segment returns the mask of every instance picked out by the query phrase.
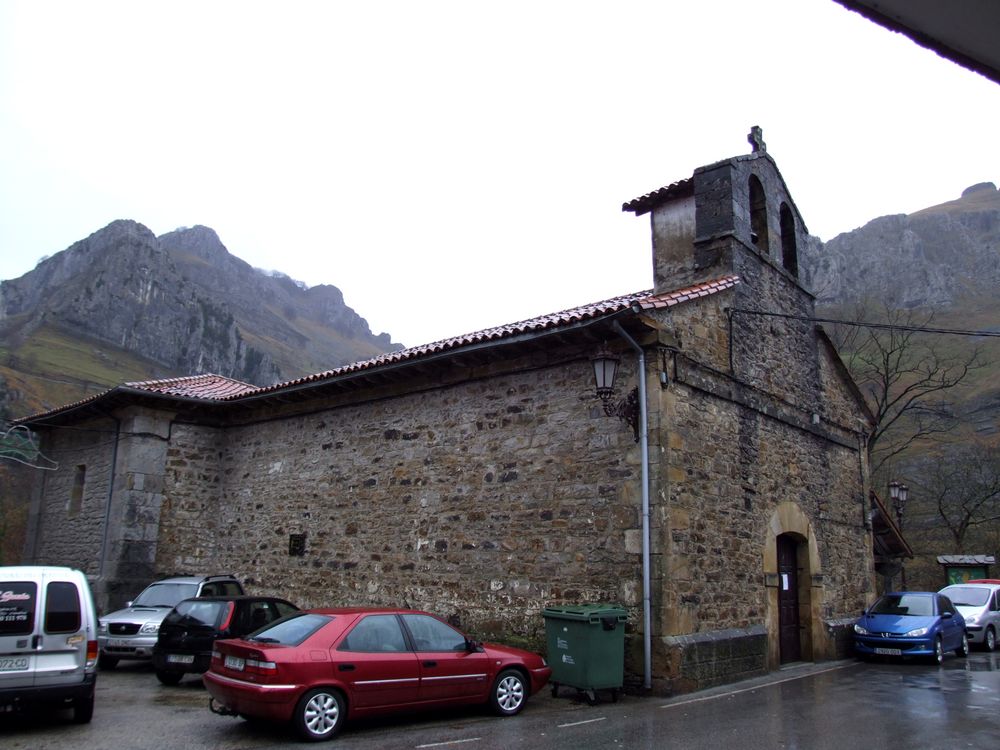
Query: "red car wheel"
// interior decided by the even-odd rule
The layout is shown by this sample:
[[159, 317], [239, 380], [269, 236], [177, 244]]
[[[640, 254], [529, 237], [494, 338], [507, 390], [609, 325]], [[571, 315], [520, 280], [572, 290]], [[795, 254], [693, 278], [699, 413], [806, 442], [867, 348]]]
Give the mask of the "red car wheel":
[[506, 670], [498, 676], [491, 692], [491, 705], [496, 713], [503, 716], [511, 716], [519, 713], [524, 706], [527, 696], [527, 692], [523, 675], [516, 670]]
[[308, 741], [320, 741], [330, 739], [337, 734], [343, 723], [345, 712], [342, 698], [336, 690], [325, 688], [318, 688], [309, 691], [302, 696], [297, 705], [292, 719], [295, 730], [299, 737]]

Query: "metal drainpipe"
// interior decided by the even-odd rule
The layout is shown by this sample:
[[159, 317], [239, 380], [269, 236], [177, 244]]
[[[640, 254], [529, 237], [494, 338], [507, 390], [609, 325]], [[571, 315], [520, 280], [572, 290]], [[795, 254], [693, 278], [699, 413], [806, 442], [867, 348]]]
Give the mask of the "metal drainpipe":
[[642, 486], [642, 544], [643, 610], [644, 686], [647, 690], [651, 688], [651, 582], [650, 559], [650, 529], [649, 518], [650, 514], [647, 404], [647, 395], [645, 369], [645, 352], [622, 327], [616, 320], [612, 325], [638, 354], [638, 380], [640, 415], [640, 447], [642, 458], [641, 468]]

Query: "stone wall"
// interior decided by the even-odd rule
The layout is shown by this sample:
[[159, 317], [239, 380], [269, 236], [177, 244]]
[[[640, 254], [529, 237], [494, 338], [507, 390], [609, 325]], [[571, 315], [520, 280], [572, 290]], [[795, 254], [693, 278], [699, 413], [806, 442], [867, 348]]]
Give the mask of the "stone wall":
[[[284, 416], [226, 429], [224, 439], [203, 428], [175, 426], [168, 462], [169, 493], [157, 563], [159, 568], [233, 572], [245, 580], [250, 591], [284, 595], [302, 606], [407, 605], [437, 612], [480, 634], [544, 644], [541, 608], [555, 604], [613, 602], [635, 611], [641, 603], [640, 556], [625, 548], [639, 525], [638, 452], [629, 429], [604, 413], [594, 398], [590, 362], [575, 360], [565, 364], [491, 374], [453, 385], [342, 406], [311, 402], [309, 414]], [[626, 367], [620, 382], [634, 381]], [[291, 548], [302, 542], [301, 555]]]
[[115, 449], [114, 490], [105, 530], [103, 576], [93, 588], [98, 610], [106, 611], [120, 607], [133, 598], [150, 582], [161, 576], [156, 564], [165, 481], [166, 457], [175, 413], [130, 405], [115, 412], [119, 425], [119, 438]]
[[662, 692], [684, 691], [741, 678], [777, 665], [776, 592], [765, 583], [774, 563], [767, 561], [776, 536], [775, 519], [790, 503], [804, 521], [803, 560], [816, 553], [800, 580], [803, 658], [833, 658], [842, 651], [842, 629], [828, 624], [860, 611], [870, 593], [871, 541], [865, 523], [865, 489], [859, 432], [863, 425], [858, 401], [833, 360], [834, 355], [809, 320], [735, 312], [730, 340], [727, 307], [811, 317], [812, 299], [786, 270], [731, 235], [708, 241], [716, 258], [730, 258], [742, 281], [735, 289], [694, 306], [682, 306], [660, 315], [676, 336], [678, 350], [667, 355], [671, 384], [658, 392], [659, 432], [651, 439], [664, 453], [656, 500], [659, 524], [654, 537], [656, 572], [654, 675]]
[[750, 627], [739, 629], [727, 629], [663, 638], [661, 646], [673, 668], [667, 674], [677, 675], [672, 679], [660, 681], [668, 683], [670, 693], [684, 693], [717, 685], [758, 676], [766, 671], [768, 640], [763, 624]]
[[215, 553], [215, 542], [218, 531], [223, 497], [222, 447], [225, 439], [225, 431], [218, 428], [182, 423], [174, 423], [166, 458], [165, 484], [156, 560], [156, 569], [164, 574], [211, 575], [236, 572], [221, 567]]
[[[40, 472], [41, 491], [37, 493], [30, 512], [24, 560], [30, 564], [63, 565], [79, 569], [89, 576], [100, 574], [104, 524], [110, 487], [114, 448], [117, 441], [117, 425], [113, 419], [87, 421], [68, 429], [55, 429], [44, 432], [43, 453], [59, 465], [55, 470]], [[78, 504], [73, 503], [74, 486], [82, 472], [83, 485]]]
[[859, 499], [860, 476], [856, 449], [808, 432], [796, 425], [678, 382], [661, 395], [662, 413], [660, 441], [666, 448], [667, 475], [661, 489], [664, 524], [655, 540], [660, 562], [655, 631], [665, 636], [663, 662], [654, 669], [672, 693], [742, 677], [754, 659], [761, 671], [777, 656], [746, 644], [722, 646], [713, 638], [713, 648], [732, 648], [740, 657], [729, 674], [725, 665], [714, 664], [709, 682], [701, 681], [706, 669], [695, 656], [671, 653], [689, 642], [674, 636], [703, 636], [722, 630], [737, 632], [764, 627], [774, 614], [766, 579], [765, 550], [775, 534], [770, 521], [781, 504], [793, 503], [809, 521], [818, 554], [818, 568], [807, 572], [803, 643], [807, 659], [832, 658], [838, 646], [823, 637], [823, 622], [860, 611], [870, 594], [870, 544]]

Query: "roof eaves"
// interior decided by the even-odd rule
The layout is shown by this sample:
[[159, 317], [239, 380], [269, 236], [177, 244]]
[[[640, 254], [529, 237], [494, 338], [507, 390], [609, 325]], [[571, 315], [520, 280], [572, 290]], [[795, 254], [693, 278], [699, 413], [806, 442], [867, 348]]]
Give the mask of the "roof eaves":
[[574, 308], [406, 349], [278, 384], [258, 387], [223, 376], [208, 374], [158, 380], [128, 382], [86, 399], [49, 411], [16, 420], [19, 424], [38, 423], [87, 407], [118, 394], [150, 398], [177, 403], [218, 404], [249, 401], [308, 388], [321, 383], [342, 382], [364, 376], [374, 371], [387, 372], [418, 362], [424, 363], [445, 358], [459, 352], [467, 352], [510, 345], [554, 334], [585, 328], [620, 315], [670, 307], [731, 288], [739, 283], [739, 276], [731, 275], [665, 293], [652, 294], [650, 290], [620, 296]]
[[684, 302], [708, 296], [737, 286], [740, 282], [740, 276], [732, 274], [673, 291], [649, 296], [633, 303], [633, 309], [637, 312], [673, 307]]
[[[323, 383], [342, 382], [366, 376], [376, 371], [380, 373], [389, 372], [418, 363], [424, 364], [444, 359], [453, 355], [512, 345], [570, 331], [583, 329], [631, 311], [634, 300], [648, 297], [649, 291], [608, 300], [609, 306], [597, 308], [605, 303], [585, 307], [594, 309], [587, 314], [573, 315], [557, 322], [541, 323], [539, 318], [525, 321], [408, 349], [286, 382], [260, 388], [254, 391], [229, 397], [224, 401], [242, 403], [280, 393], [289, 393]], [[542, 318], [551, 318], [583, 309], [576, 308]], [[505, 333], [499, 329], [509, 329], [513, 332]]]
[[622, 212], [634, 212], [636, 216], [643, 215], [662, 203], [679, 198], [691, 197], [694, 193], [694, 179], [690, 177], [675, 182], [622, 204]]
[[870, 490], [869, 497], [873, 505], [879, 514], [888, 532], [898, 543], [897, 547], [901, 550], [902, 554], [907, 557], [912, 559], [914, 555], [912, 548], [906, 540], [896, 522], [879, 496], [874, 490]]
[[64, 405], [48, 411], [40, 412], [12, 420], [12, 423], [16, 425], [21, 424], [25, 425], [35, 423], [66, 414], [91, 405], [112, 395], [123, 390], [123, 386], [119, 385], [106, 390], [93, 396]]
[[[189, 389], [182, 387], [187, 384], [203, 384], [212, 383], [217, 388], [221, 386], [229, 391], [236, 390], [243, 392], [254, 389], [252, 385], [214, 374], [203, 374], [156, 380], [126, 382], [85, 399], [70, 403], [49, 411], [40, 412], [14, 420], [13, 424], [39, 424], [112, 399], [117, 396], [138, 396], [177, 403], [197, 403], [202, 404], [221, 403], [226, 399], [213, 394], [215, 389], [211, 388]], [[227, 397], [233, 394], [228, 392]]]

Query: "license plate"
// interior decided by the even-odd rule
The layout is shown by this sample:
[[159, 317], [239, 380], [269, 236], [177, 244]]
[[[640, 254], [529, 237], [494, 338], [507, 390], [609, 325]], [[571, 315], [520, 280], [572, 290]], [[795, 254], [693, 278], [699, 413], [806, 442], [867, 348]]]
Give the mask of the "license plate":
[[128, 647], [131, 645], [129, 639], [107, 639], [107, 647]]
[[29, 663], [29, 659], [26, 657], [0, 657], [0, 672], [5, 672], [24, 671], [28, 669]]
[[243, 671], [245, 663], [243, 658], [227, 655], [224, 657], [224, 667], [237, 671]]
[[194, 655], [174, 654], [169, 654], [166, 659], [168, 663], [189, 664], [193, 664], [194, 659]]
[[874, 650], [876, 654], [880, 655], [893, 656], [900, 656], [902, 653], [901, 649], [889, 648], [875, 648]]

